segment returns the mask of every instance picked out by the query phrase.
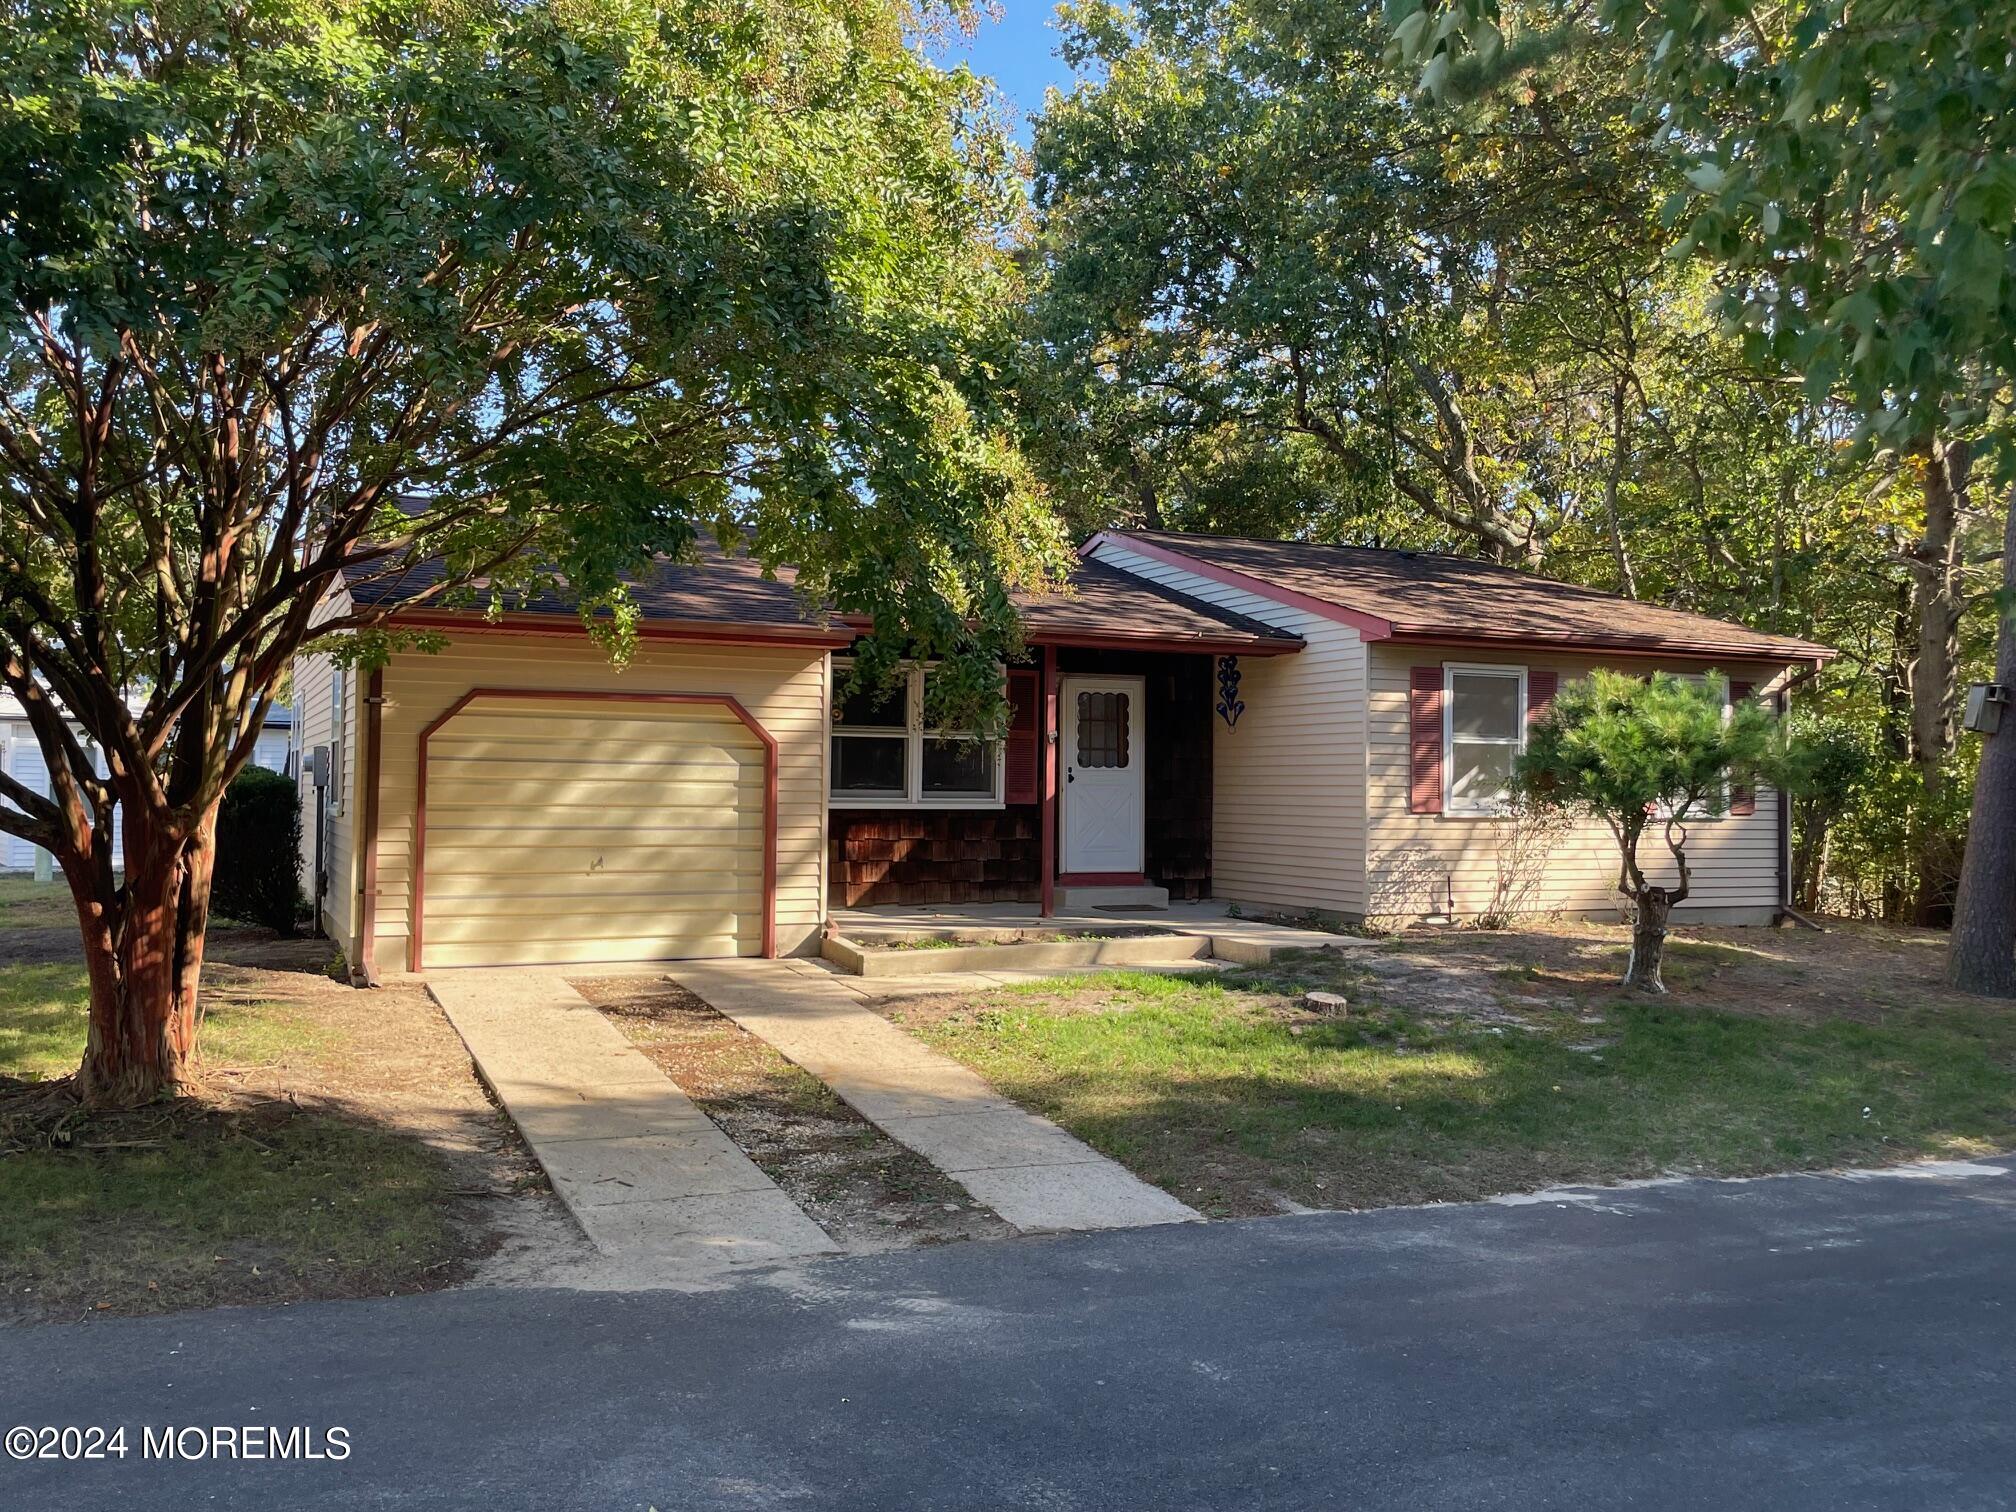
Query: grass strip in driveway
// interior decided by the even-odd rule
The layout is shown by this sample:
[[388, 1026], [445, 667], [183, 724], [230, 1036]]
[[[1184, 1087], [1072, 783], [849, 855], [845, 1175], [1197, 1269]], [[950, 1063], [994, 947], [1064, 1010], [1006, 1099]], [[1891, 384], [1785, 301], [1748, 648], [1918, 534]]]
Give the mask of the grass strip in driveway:
[[[1860, 1018], [1755, 1016], [1668, 999], [1505, 1000], [1503, 1012], [1444, 1014], [1386, 1005], [1362, 966], [1321, 951], [1207, 978], [1124, 972], [1032, 983], [975, 996], [894, 1002], [883, 1010], [1017, 1099], [1211, 1216], [1470, 1198], [1567, 1182], [1611, 1180], [1680, 1172], [1736, 1175], [1986, 1151], [2016, 1143], [2016, 1016], [1991, 1003], [1947, 1002]], [[1344, 991], [1354, 1006], [1338, 1019], [1305, 1008], [1302, 992]]]

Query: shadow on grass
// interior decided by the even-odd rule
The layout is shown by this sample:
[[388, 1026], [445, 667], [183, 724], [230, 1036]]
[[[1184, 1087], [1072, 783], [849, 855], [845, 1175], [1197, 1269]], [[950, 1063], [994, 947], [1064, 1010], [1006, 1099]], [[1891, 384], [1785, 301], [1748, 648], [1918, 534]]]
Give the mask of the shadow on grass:
[[[214, 1078], [206, 1094], [121, 1112], [86, 1111], [69, 1085], [85, 1041], [87, 982], [81, 965], [12, 965], [0, 973], [0, 1321], [74, 1317], [97, 1311], [142, 1312], [228, 1302], [266, 1302], [411, 1291], [447, 1284], [466, 1274], [480, 1246], [453, 1197], [454, 1175], [444, 1154], [377, 1121], [366, 1107], [233, 1091], [228, 1076]], [[213, 1000], [204, 1023], [201, 1071], [237, 1062], [268, 1070], [321, 1045], [325, 1034], [303, 1004]]]
[[[2016, 1032], [2001, 1015], [1928, 1012], [1881, 1023], [1789, 1021], [1704, 1009], [1670, 1001], [1609, 1001], [1594, 1025], [1579, 1013], [1537, 1012], [1501, 1025], [1360, 1006], [1340, 1021], [1306, 1013], [1296, 997], [1310, 982], [1305, 962], [1203, 982], [1115, 975], [1094, 981], [1094, 1007], [1052, 983], [1048, 1003], [1035, 986], [919, 1028], [929, 1039], [1145, 1177], [1210, 1212], [1267, 1212], [1281, 1195], [1313, 1207], [1466, 1199], [1553, 1184], [1691, 1172], [1738, 1175], [2004, 1148], [2016, 1140]], [[1327, 985], [1348, 979], [1350, 967], [1336, 962], [1320, 974]]]

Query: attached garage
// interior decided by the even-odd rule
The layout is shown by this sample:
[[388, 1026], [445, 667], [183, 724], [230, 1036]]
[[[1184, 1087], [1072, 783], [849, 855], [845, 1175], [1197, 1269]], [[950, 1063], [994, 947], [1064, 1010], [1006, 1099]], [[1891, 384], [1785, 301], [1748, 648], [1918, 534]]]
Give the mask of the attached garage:
[[562, 964], [771, 954], [773, 950], [776, 746], [751, 716], [730, 697], [701, 694], [577, 694], [480, 690], [468, 694], [423, 734], [416, 847], [415, 953], [422, 967]]

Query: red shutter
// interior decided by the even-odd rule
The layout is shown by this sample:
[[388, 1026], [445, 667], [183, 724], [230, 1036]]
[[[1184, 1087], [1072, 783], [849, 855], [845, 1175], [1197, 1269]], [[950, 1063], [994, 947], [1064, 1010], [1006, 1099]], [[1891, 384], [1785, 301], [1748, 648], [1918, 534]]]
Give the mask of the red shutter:
[[1011, 670], [1008, 675], [1008, 697], [1011, 707], [1011, 717], [1004, 748], [1004, 797], [1007, 804], [1037, 803], [1039, 796], [1039, 727], [1040, 685], [1039, 674], [1032, 670]]
[[1527, 674], [1527, 719], [1529, 726], [1546, 715], [1558, 691], [1558, 673], [1552, 670], [1530, 669]]
[[[1756, 811], [1756, 792], [1752, 787], [1738, 786], [1731, 789], [1729, 810], [1732, 816], [1754, 815]], [[1748, 700], [1752, 694], [1754, 684], [1732, 680], [1729, 684], [1729, 697], [1732, 705]]]
[[1440, 814], [1443, 810], [1444, 671], [1440, 665], [1413, 667], [1410, 686], [1410, 725], [1411, 771], [1409, 811], [1418, 814]]

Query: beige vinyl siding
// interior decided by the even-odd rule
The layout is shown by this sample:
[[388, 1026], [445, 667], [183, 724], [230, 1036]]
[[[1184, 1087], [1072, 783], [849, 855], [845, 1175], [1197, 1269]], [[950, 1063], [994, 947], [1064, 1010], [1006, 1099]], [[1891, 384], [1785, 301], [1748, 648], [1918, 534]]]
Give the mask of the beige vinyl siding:
[[[396, 655], [385, 671], [378, 846], [378, 892], [375, 921], [376, 961], [382, 970], [409, 966], [414, 832], [420, 731], [476, 687], [623, 693], [698, 693], [734, 696], [779, 744], [777, 949], [786, 955], [811, 948], [823, 918], [825, 752], [827, 677], [825, 653], [812, 649], [645, 642], [627, 668], [620, 670], [584, 638], [486, 633], [455, 640], [439, 653]], [[602, 748], [598, 722], [608, 716], [598, 713], [581, 719], [577, 744], [584, 755]], [[762, 820], [760, 797], [753, 810], [736, 809], [732, 829]], [[428, 907], [428, 964], [437, 964], [433, 946], [435, 909]], [[506, 812], [525, 813], [509, 805], [533, 796], [520, 792], [499, 795]], [[435, 800], [430, 770], [430, 814]]]
[[[1369, 823], [1370, 914], [1376, 918], [1408, 919], [1442, 912], [1452, 888], [1458, 915], [1472, 914], [1491, 903], [1509, 823], [1492, 818], [1410, 814], [1409, 683], [1411, 668], [1452, 663], [1554, 670], [1563, 687], [1601, 663], [1594, 656], [1479, 651], [1381, 642], [1370, 646]], [[1755, 814], [1697, 821], [1689, 826], [1688, 855], [1694, 873], [1693, 892], [1681, 913], [1734, 919], [1755, 917], [1777, 905], [1777, 793], [1760, 790]], [[1576, 825], [1548, 855], [1530, 906], [1537, 911], [1604, 914], [1617, 909], [1618, 850], [1606, 825], [1593, 819]], [[1649, 879], [1671, 883], [1678, 876], [1664, 845], [1648, 833], [1643, 859]], [[1612, 664], [1635, 673], [1663, 670], [1686, 674], [1711, 670], [1709, 662], [1630, 660]], [[1783, 668], [1721, 668], [1764, 693], [1783, 682]]]
[[[358, 890], [361, 884], [355, 838], [360, 761], [357, 735], [361, 725], [359, 705], [360, 680], [354, 672], [338, 668], [326, 655], [299, 655], [294, 662], [293, 691], [300, 748], [304, 753], [320, 745], [343, 748], [342, 776], [345, 790], [340, 802], [332, 804], [328, 820], [329, 852], [321, 921], [324, 932], [341, 946], [350, 962], [357, 961]], [[302, 886], [306, 895], [313, 898], [317, 855], [316, 792], [305, 758], [297, 775], [303, 824]], [[330, 682], [340, 675], [350, 680], [343, 729], [333, 728]], [[326, 598], [316, 617], [318, 623], [350, 610], [348, 591], [338, 587]]]
[[765, 826], [767, 754], [763, 741], [724, 704], [478, 696], [429, 737], [423, 962], [430, 967], [696, 958], [760, 954], [763, 946]]
[[1124, 543], [1104, 542], [1094, 554], [1099, 561], [1304, 638], [1306, 649], [1289, 655], [1241, 658], [1239, 695], [1247, 707], [1234, 728], [1214, 719], [1212, 879], [1213, 896], [1244, 903], [1362, 915], [1367, 905], [1365, 861], [1366, 643], [1352, 627], [1125, 549]]

